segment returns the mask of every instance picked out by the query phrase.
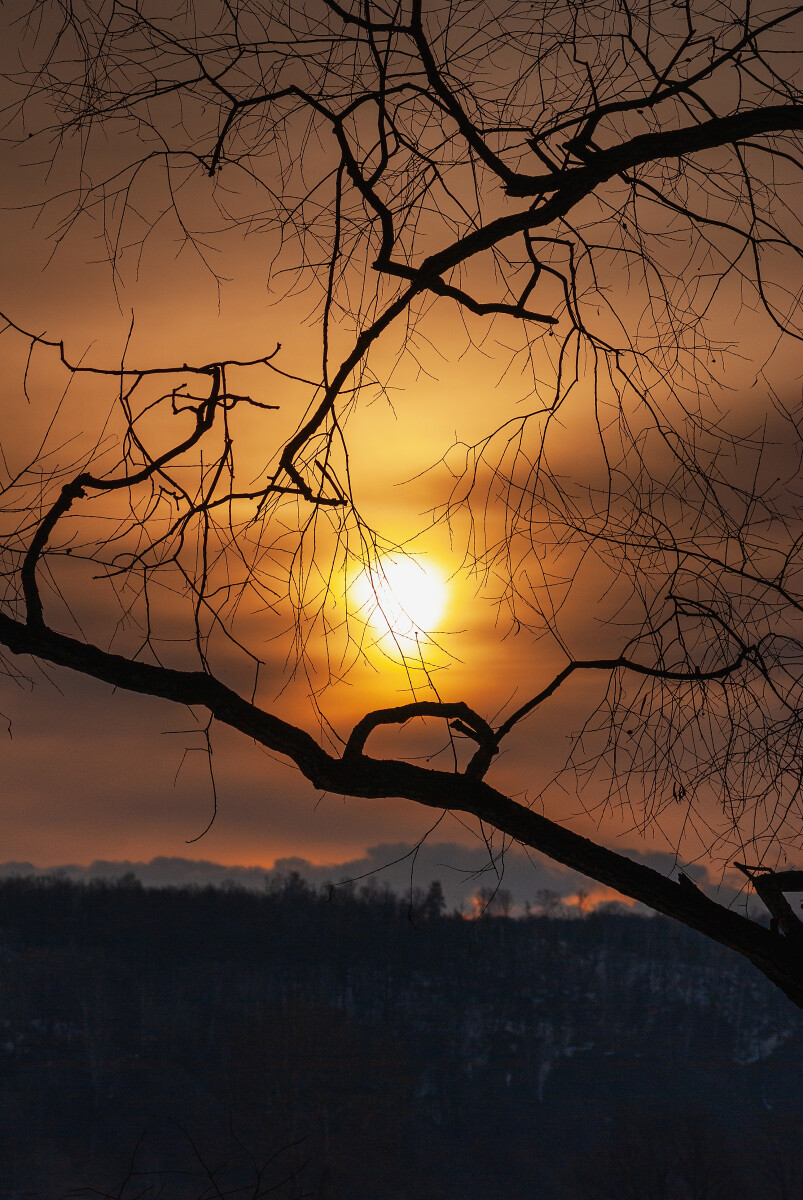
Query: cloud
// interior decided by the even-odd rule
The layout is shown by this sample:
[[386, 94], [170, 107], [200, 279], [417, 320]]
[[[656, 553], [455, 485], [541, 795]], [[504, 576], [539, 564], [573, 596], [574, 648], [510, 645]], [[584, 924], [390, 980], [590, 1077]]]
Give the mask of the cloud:
[[[547, 894], [569, 906], [589, 908], [623, 899], [612, 890], [535, 853], [514, 846], [498, 854], [481, 845], [472, 847], [448, 842], [416, 844], [402, 842], [371, 845], [361, 857], [317, 865], [302, 857], [279, 857], [271, 867], [220, 864], [212, 861], [160, 856], [147, 862], [94, 860], [89, 866], [70, 864], [45, 869], [24, 861], [0, 864], [0, 877], [27, 875], [43, 876], [56, 873], [71, 880], [119, 879], [131, 873], [147, 887], [227, 886], [234, 885], [260, 891], [271, 881], [297, 872], [311, 886], [376, 883], [403, 896], [428, 887], [433, 880], [441, 881], [448, 908], [473, 912], [478, 891], [492, 892], [503, 888], [509, 895], [513, 913], [521, 913], [527, 904], [542, 905]], [[744, 904], [737, 881], [715, 881], [701, 867], [682, 868], [718, 902], [736, 906]], [[656, 851], [629, 856], [668, 876], [677, 874], [678, 864], [673, 854]], [[629, 904], [632, 911], [645, 913], [644, 906]]]

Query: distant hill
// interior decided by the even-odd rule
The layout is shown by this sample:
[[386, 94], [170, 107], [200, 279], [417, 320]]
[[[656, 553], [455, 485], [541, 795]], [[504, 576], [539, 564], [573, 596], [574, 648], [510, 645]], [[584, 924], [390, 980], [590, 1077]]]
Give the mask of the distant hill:
[[[359, 885], [373, 879], [403, 897], [437, 877], [442, 885], [448, 907], [471, 912], [479, 891], [500, 888], [510, 895], [514, 912], [522, 914], [527, 904], [536, 905], [540, 894], [551, 891], [559, 899], [573, 907], [581, 895], [588, 908], [617, 900], [617, 894], [538, 854], [510, 846], [503, 854], [491, 853], [485, 845], [468, 846], [429, 840], [420, 845], [405, 843], [381, 844], [369, 847], [361, 857], [318, 865], [300, 857], [278, 858], [272, 866], [226, 865], [207, 860], [159, 856], [147, 862], [94, 860], [90, 865], [66, 864], [42, 867], [25, 861], [0, 863], [0, 878], [56, 874], [75, 881], [116, 880], [131, 873], [147, 887], [211, 885], [217, 887], [233, 884], [261, 892], [267, 882], [295, 872], [314, 888], [328, 882], [356, 881]], [[710, 879], [699, 866], [681, 864], [674, 855], [664, 852], [629, 852], [630, 856], [669, 876], [682, 869], [725, 904], [736, 904], [744, 911], [743, 878]], [[628, 903], [631, 912], [645, 914], [643, 907]]]

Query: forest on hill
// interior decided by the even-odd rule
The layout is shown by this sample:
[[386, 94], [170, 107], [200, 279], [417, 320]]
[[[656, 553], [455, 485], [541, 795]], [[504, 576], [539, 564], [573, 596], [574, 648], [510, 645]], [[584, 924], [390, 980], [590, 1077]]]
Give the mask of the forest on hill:
[[612, 911], [570, 917], [541, 910], [516, 919], [491, 912], [474, 921], [445, 911], [439, 884], [405, 899], [376, 885], [314, 889], [292, 874], [256, 893], [237, 888], [145, 889], [135, 879], [82, 885], [55, 877], [0, 880], [0, 1163], [0, 1200], [59, 1200], [63, 1195], [184, 1200], [229, 1196], [288, 1200], [595, 1200], [800, 1200], [803, 1191], [799, 1130], [803, 1109], [803, 1015], [744, 961], [676, 924]]

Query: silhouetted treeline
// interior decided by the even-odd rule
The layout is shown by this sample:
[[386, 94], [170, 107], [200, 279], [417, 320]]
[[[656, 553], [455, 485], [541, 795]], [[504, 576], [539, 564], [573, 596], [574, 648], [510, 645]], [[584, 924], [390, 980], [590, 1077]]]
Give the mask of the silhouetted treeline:
[[406, 900], [376, 886], [312, 890], [294, 875], [257, 894], [239, 889], [145, 890], [132, 877], [115, 884], [74, 884], [56, 878], [0, 880], [0, 1200], [55, 1200], [75, 1188], [130, 1199], [143, 1194], [177, 1200], [232, 1193], [323, 1200], [708, 1200], [801, 1200], [803, 1193], [802, 1117], [803, 1017], [744, 961], [670, 922], [607, 913], [578, 918], [488, 916], [472, 921], [445, 913], [438, 883]]

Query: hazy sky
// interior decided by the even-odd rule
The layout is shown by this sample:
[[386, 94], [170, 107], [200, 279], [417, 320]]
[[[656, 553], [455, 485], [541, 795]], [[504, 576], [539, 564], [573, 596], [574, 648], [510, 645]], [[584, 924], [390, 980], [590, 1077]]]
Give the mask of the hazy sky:
[[[216, 734], [214, 764], [220, 806], [215, 821], [200, 843], [187, 844], [206, 828], [213, 810], [208, 765], [187, 713], [160, 701], [116, 694], [99, 684], [62, 672], [33, 670], [34, 686], [2, 680], [2, 708], [12, 735], [4, 741], [0, 834], [5, 856], [41, 864], [196, 853], [216, 861], [270, 864], [276, 857], [299, 854], [315, 861], [340, 861], [360, 855], [368, 844], [417, 840], [438, 816], [407, 802], [321, 798], [296, 772], [224, 730]], [[96, 224], [82, 220], [59, 246], [52, 237], [58, 206], [39, 215], [35, 208], [3, 213], [2, 269], [9, 315], [23, 327], [63, 341], [69, 358], [103, 366], [119, 362], [132, 310], [136, 318], [127, 360], [147, 365], [255, 357], [282, 342], [281, 366], [289, 371], [310, 372], [309, 351], [317, 345], [316, 327], [306, 322], [309, 300], [281, 304], [265, 289], [264, 245], [228, 246], [224, 267], [231, 279], [219, 294], [209, 274], [185, 253], [177, 258], [170, 235], [147, 245], [139, 270], [113, 282]], [[421, 480], [404, 490], [394, 486], [437, 461], [457, 436], [473, 438], [487, 427], [488, 409], [501, 403], [492, 341], [482, 354], [465, 355], [466, 335], [454, 310], [435, 314], [416, 360], [394, 375], [393, 405], [377, 400], [354, 423], [354, 483], [362, 511], [404, 540], [427, 523], [426, 510], [444, 496], [444, 474]], [[490, 596], [476, 597], [473, 584], [460, 578], [449, 585], [439, 640], [445, 649], [437, 679], [442, 696], [467, 698], [491, 717], [517, 693], [514, 673], [531, 661], [518, 695], [541, 681], [560, 656], [521, 639], [499, 640], [506, 627]], [[20, 463], [49, 421], [64, 384], [53, 357], [43, 356], [27, 402], [21, 388], [26, 345], [8, 333], [0, 344], [8, 368], [4, 446], [12, 462]], [[376, 655], [370, 666], [356, 668], [346, 683], [321, 697], [326, 714], [345, 732], [366, 709], [409, 699], [404, 673]], [[4, 174], [4, 204], [33, 202], [40, 174], [7, 149], [13, 171]], [[98, 393], [81, 378], [70, 389], [63, 411], [65, 429], [86, 427]], [[460, 566], [464, 546], [440, 531], [419, 543], [447, 578]], [[525, 755], [534, 766], [560, 755], [548, 724], [524, 733]], [[303, 681], [283, 693], [276, 707], [316, 729]], [[284, 406], [276, 422], [298, 420], [300, 397], [291, 387], [270, 379], [269, 400]], [[476, 833], [448, 816], [437, 829], [439, 839], [472, 841]], [[286, 683], [281, 645], [276, 648], [277, 680], [265, 682], [262, 700], [268, 704]], [[553, 703], [553, 719], [560, 725], [568, 702], [559, 696]], [[504, 785], [504, 763], [495, 776]]]
[[[416, 842], [436, 823], [439, 815], [406, 802], [321, 797], [293, 770], [224, 729], [215, 736], [213, 763], [219, 803], [214, 823], [208, 759], [188, 713], [159, 700], [111, 694], [108, 688], [65, 672], [32, 670], [33, 685], [0, 679], [0, 704], [11, 734], [2, 741], [0, 827], [3, 857], [41, 864], [178, 856], [266, 866], [291, 855], [322, 864], [360, 859], [370, 845]], [[282, 343], [280, 366], [291, 373], [312, 374], [319, 340], [307, 295], [287, 300], [265, 288], [269, 244], [224, 238], [215, 260], [229, 280], [219, 294], [206, 269], [185, 250], [179, 254], [174, 227], [146, 243], [142, 256], [126, 255], [123, 278], [112, 278], [99, 225], [81, 217], [63, 242], [54, 240], [64, 205], [38, 213], [34, 205], [41, 196], [43, 170], [25, 166], [26, 154], [4, 147], [0, 252], [4, 310], [22, 327], [64, 341], [68, 356], [94, 364], [118, 364], [134, 312], [128, 360], [146, 365], [258, 357]], [[389, 395], [364, 407], [353, 420], [353, 477], [361, 511], [402, 540], [427, 524], [426, 510], [446, 496], [444, 472], [420, 478], [405, 491], [395, 486], [439, 460], [456, 439], [476, 439], [500, 411], [514, 411], [528, 384], [515, 367], [499, 386], [500, 364], [509, 359], [510, 330], [498, 323], [479, 349], [469, 350], [462, 320], [451, 305], [438, 305], [401, 369], [391, 373], [393, 338], [380, 348], [374, 367], [392, 380]], [[442, 698], [465, 699], [490, 719], [537, 691], [564, 662], [555, 644], [513, 634], [494, 603], [501, 585], [492, 577], [481, 593], [462, 575], [451, 582], [439, 636], [437, 687]], [[523, 727], [492, 771], [491, 781], [518, 796], [536, 793], [568, 750], [567, 734], [599, 694], [599, 684], [577, 680]], [[48, 424], [63, 385], [54, 362], [44, 360], [33, 376], [29, 401], [21, 393], [25, 343], [7, 333], [0, 344], [5, 370], [3, 444], [13, 468]], [[343, 735], [365, 710], [407, 699], [404, 674], [375, 654], [318, 699], [324, 715]], [[288, 683], [286, 641], [264, 644], [270, 668], [260, 679], [260, 700], [316, 732], [306, 679]], [[593, 570], [586, 590], [577, 592], [563, 616], [576, 654], [616, 650], [597, 623]], [[299, 389], [268, 376], [263, 398], [282, 407], [260, 427], [271, 440], [296, 423], [302, 410]], [[449, 579], [463, 563], [468, 528], [458, 521], [452, 542], [442, 529], [416, 543]], [[87, 433], [101, 407], [100, 394], [81, 379], [67, 393], [60, 421]], [[605, 825], [604, 836], [624, 847], [666, 848], [660, 829], [643, 841], [627, 814]], [[565, 432], [560, 450], [577, 465], [590, 450], [581, 398], [578, 419]], [[476, 843], [477, 829], [446, 815], [431, 836], [438, 841]], [[444, 741], [440, 732], [423, 741], [412, 731], [383, 740], [407, 753], [430, 753]], [[575, 829], [596, 835], [594, 818], [584, 817], [575, 795], [557, 793], [550, 813], [576, 813]], [[742, 364], [729, 404], [748, 406], [748, 372]], [[282, 625], [266, 617], [266, 639]], [[245, 451], [257, 460], [262, 450], [258, 440]]]
[[[35, 687], [3, 680], [1, 708], [12, 728], [3, 745], [3, 801], [0, 828], [5, 857], [47, 863], [193, 854], [227, 863], [270, 863], [277, 857], [298, 854], [315, 861], [345, 861], [379, 842], [414, 841], [429, 829], [438, 815], [406, 802], [321, 798], [295, 772], [224, 729], [216, 735], [214, 764], [220, 804], [216, 820], [199, 844], [187, 845], [205, 829], [212, 812], [208, 764], [186, 713], [161, 701], [110, 693], [105, 686], [62, 672], [34, 673]], [[46, 217], [33, 229], [30, 211], [4, 215], [3, 279], [14, 281], [9, 314], [22, 326], [64, 339], [68, 355], [95, 363], [117, 362], [127, 330], [127, 306], [136, 307], [132, 362], [207, 361], [211, 356], [250, 357], [281, 340], [283, 365], [294, 371], [304, 364], [306, 334], [297, 313], [271, 303], [250, 252], [226, 263], [234, 281], [223, 289], [220, 314], [212, 280], [167, 259], [155, 283], [113, 293], [108, 264], [93, 262], [92, 229], [59, 247], [51, 262]], [[459, 324], [449, 312], [428, 331], [438, 345], [428, 361], [440, 377], [413, 379], [396, 400], [399, 416], [381, 402], [370, 407], [355, 438], [364, 461], [355, 464], [361, 507], [403, 539], [426, 523], [425, 510], [443, 495], [443, 476], [421, 480], [406, 492], [388, 485], [412, 476], [447, 451], [455, 433], [474, 436], [487, 418], [487, 405], [498, 403], [498, 364], [486, 355], [462, 360]], [[525, 636], [499, 640], [507, 630], [491, 596], [477, 597], [472, 583], [460, 578], [449, 585], [439, 640], [446, 649], [437, 678], [443, 696], [466, 698], [489, 716], [543, 681], [561, 657], [546, 645], [533, 647]], [[404, 674], [380, 658], [322, 697], [322, 706], [343, 732], [367, 709], [407, 699]], [[20, 371], [24, 345], [7, 334], [1, 346], [15, 374], [8, 381], [5, 448], [30, 443], [29, 428], [42, 428], [60, 392], [43, 368], [29, 406], [21, 394]], [[564, 725], [572, 689], [552, 701], [550, 716], [521, 733], [518, 750], [536, 771], [531, 787], [543, 782], [545, 762], [556, 763], [567, 744], [552, 731]], [[459, 568], [463, 549], [440, 532], [421, 543], [446, 577]], [[315, 730], [315, 720], [300, 684], [276, 702]], [[474, 840], [475, 833], [448, 816], [438, 828], [438, 838]], [[80, 381], [68, 395], [67, 418], [80, 422], [86, 403]], [[503, 786], [508, 772], [501, 762], [494, 777]], [[574, 688], [574, 695], [588, 693], [586, 684]], [[272, 399], [285, 400], [280, 387]]]

